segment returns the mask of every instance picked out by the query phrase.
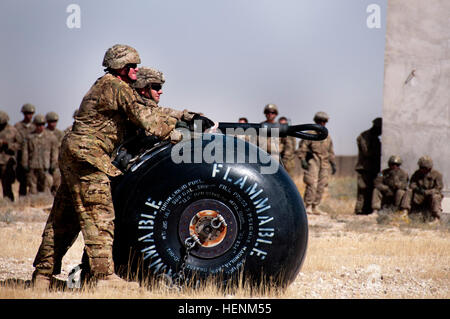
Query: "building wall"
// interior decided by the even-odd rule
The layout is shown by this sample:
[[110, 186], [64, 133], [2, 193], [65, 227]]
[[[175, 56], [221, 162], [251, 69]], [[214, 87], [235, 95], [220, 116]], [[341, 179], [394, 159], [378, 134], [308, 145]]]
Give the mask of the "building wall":
[[396, 154], [401, 156], [404, 162], [403, 167], [411, 174], [416, 170], [419, 157], [426, 154], [432, 157], [435, 169], [439, 170], [444, 176], [444, 195], [450, 198], [450, 17], [450, 0], [388, 0], [385, 58], [382, 149], [382, 167], [385, 167], [389, 156]]

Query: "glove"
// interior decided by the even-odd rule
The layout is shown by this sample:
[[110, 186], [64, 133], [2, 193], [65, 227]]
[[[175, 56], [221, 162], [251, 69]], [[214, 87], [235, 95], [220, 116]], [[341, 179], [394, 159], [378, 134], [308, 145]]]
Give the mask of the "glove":
[[332, 171], [332, 175], [335, 175], [336, 171], [336, 164], [332, 162], [331, 165]]
[[423, 188], [419, 187], [418, 187], [415, 192], [418, 194], [424, 195], [425, 194], [425, 190]]
[[303, 169], [307, 170], [309, 167], [309, 165], [305, 159], [301, 159], [301, 165]]
[[204, 132], [208, 129], [214, 126], [215, 124], [213, 121], [206, 117], [198, 114], [195, 114], [191, 122], [189, 124], [191, 131], [194, 131], [196, 122], [201, 121], [202, 132]]

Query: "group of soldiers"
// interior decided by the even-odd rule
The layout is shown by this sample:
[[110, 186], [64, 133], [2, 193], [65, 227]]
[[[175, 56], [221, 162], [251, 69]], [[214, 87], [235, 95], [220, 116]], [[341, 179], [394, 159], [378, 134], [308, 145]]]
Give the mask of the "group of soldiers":
[[[319, 207], [326, 188], [327, 188], [330, 174], [336, 174], [336, 163], [332, 140], [329, 134], [327, 138], [321, 141], [301, 140], [297, 148], [295, 137], [290, 136], [278, 138], [278, 143], [274, 143], [272, 137], [267, 138], [267, 143], [263, 143], [269, 153], [281, 162], [291, 177], [294, 177], [296, 173], [295, 166], [295, 160], [298, 156], [304, 171], [304, 182], [306, 186], [305, 190], [304, 199], [307, 214], [323, 214]], [[267, 120], [261, 123], [280, 124], [288, 124], [288, 119], [284, 116], [279, 117], [277, 122], [276, 118], [279, 114], [277, 106], [271, 103], [264, 106], [264, 114]], [[316, 124], [326, 126], [330, 116], [326, 113], [321, 111], [316, 113], [313, 119]], [[243, 117], [238, 121], [244, 123], [249, 121]]]
[[358, 152], [358, 161], [356, 166], [357, 176], [357, 199], [355, 207], [355, 214], [364, 214], [377, 213], [382, 209], [386, 209], [406, 215], [420, 213], [425, 221], [435, 222], [439, 220], [442, 209], [443, 189], [443, 177], [441, 173], [433, 168], [433, 161], [427, 154], [418, 159], [418, 168], [409, 179], [408, 173], [401, 168], [402, 160], [399, 155], [392, 155], [388, 160], [388, 168], [381, 170], [381, 143], [379, 137], [382, 132], [382, 118], [375, 118], [371, 128], [361, 133], [357, 138]]
[[55, 193], [60, 183], [60, 172], [58, 166], [58, 160], [59, 146], [65, 133], [56, 127], [59, 117], [57, 113], [53, 112], [48, 112], [45, 116], [41, 114], [35, 114], [36, 110], [35, 106], [29, 103], [22, 105], [23, 120], [18, 122], [13, 126], [9, 124], [9, 116], [5, 111], [0, 111], [0, 178], [2, 183], [3, 197], [14, 201], [15, 197], [12, 187], [13, 183], [17, 180], [19, 184], [19, 196], [25, 196], [28, 194], [36, 194], [40, 192]]
[[[421, 157], [418, 162], [419, 169], [415, 171], [410, 180], [407, 172], [401, 168], [402, 160], [398, 155], [391, 156], [388, 161], [388, 168], [381, 171], [381, 148], [382, 118], [377, 118], [373, 120], [371, 128], [363, 132], [357, 137], [358, 159], [355, 169], [357, 174], [357, 196], [354, 213], [359, 215], [364, 214], [378, 213], [381, 209], [386, 209], [406, 215], [417, 213], [421, 213], [425, 221], [436, 221], [440, 219], [443, 184], [442, 174], [433, 168], [432, 159], [428, 156]], [[305, 186], [304, 200], [307, 214], [315, 214], [319, 215], [323, 213], [319, 207], [324, 193], [328, 185], [329, 176], [336, 173], [336, 163], [332, 140], [329, 134], [326, 139], [321, 141], [301, 140], [296, 149], [296, 139], [292, 137], [283, 137], [278, 139], [278, 149], [272, 148], [269, 152], [281, 161], [291, 177], [295, 177], [295, 157], [299, 159], [304, 172], [303, 179]], [[275, 119], [278, 115], [278, 107], [274, 104], [267, 104], [263, 110], [267, 120], [262, 123], [276, 123]], [[313, 119], [316, 124], [326, 126], [329, 116], [324, 112], [317, 112]], [[288, 124], [287, 118], [283, 116], [278, 119], [279, 124]], [[247, 118], [240, 118], [239, 122], [247, 123]]]

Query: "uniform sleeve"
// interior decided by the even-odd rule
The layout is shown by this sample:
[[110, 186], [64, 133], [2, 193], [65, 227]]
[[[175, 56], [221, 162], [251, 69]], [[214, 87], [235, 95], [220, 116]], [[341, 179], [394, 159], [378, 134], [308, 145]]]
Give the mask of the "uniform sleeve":
[[22, 143], [22, 154], [21, 163], [23, 167], [29, 167], [29, 146], [26, 138]]
[[375, 179], [374, 182], [374, 187], [379, 190], [382, 191], [386, 191], [390, 188], [388, 186], [384, 184], [384, 178], [383, 173], [379, 173]]
[[298, 158], [302, 159], [306, 159], [306, 155], [309, 149], [309, 147], [310, 141], [306, 140], [301, 140], [299, 144], [299, 148], [297, 152]]
[[159, 137], [163, 139], [169, 138], [171, 132], [175, 127], [177, 120], [175, 117], [166, 114], [155, 108], [149, 108], [144, 104], [139, 102], [132, 89], [128, 90], [121, 88], [118, 93], [118, 103], [123, 109], [132, 123], [142, 128], [148, 133]]

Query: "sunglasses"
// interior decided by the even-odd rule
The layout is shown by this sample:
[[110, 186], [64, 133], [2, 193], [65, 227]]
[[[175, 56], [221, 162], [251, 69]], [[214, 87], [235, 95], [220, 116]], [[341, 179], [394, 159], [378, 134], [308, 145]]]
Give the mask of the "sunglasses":
[[129, 69], [133, 69], [137, 68], [137, 64], [135, 63], [129, 63], [131, 64], [127, 64], [125, 67]]
[[265, 112], [265, 114], [277, 114], [277, 112], [273, 111], [269, 111]]
[[162, 85], [160, 84], [151, 84], [151, 89], [157, 91], [158, 91], [162, 89]]

